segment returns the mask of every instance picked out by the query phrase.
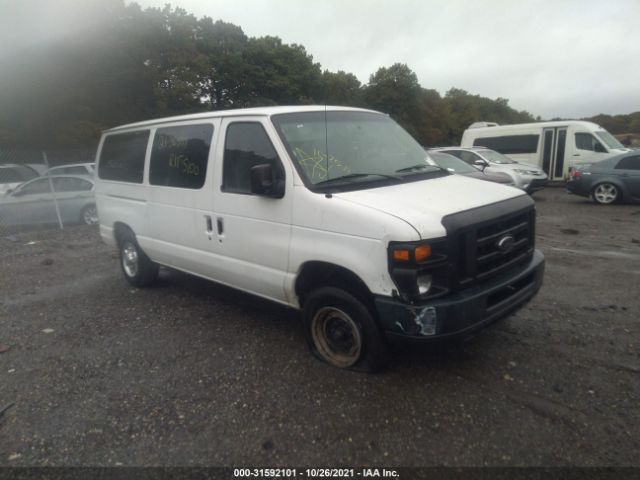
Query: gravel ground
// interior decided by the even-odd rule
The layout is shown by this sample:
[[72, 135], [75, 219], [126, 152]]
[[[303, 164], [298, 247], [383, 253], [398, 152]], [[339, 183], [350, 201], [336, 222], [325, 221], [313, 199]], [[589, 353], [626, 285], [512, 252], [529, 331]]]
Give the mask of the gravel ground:
[[0, 238], [0, 343], [10, 348], [0, 355], [0, 406], [15, 403], [0, 421], [0, 465], [213, 465], [262, 466], [393, 465], [397, 466], [560, 465], [640, 465], [640, 318], [640, 205], [595, 206], [556, 187], [535, 194], [538, 210], [538, 245], [547, 257], [545, 284], [532, 303], [465, 344], [403, 349], [385, 372], [374, 376], [341, 371], [318, 362], [306, 351], [298, 313], [209, 282], [175, 272], [164, 272], [157, 288], [134, 290], [122, 278], [115, 251], [101, 243], [96, 229], [88, 226]]

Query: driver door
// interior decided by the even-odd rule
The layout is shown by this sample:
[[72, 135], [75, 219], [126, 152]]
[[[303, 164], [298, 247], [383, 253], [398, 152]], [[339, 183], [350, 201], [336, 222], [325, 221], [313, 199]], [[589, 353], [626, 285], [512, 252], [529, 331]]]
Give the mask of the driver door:
[[[212, 227], [215, 238], [221, 278], [224, 282], [238, 288], [279, 301], [286, 302], [284, 283], [288, 265], [288, 254], [291, 230], [293, 188], [291, 166], [280, 159], [286, 158], [286, 154], [278, 142], [271, 141], [276, 137], [276, 131], [265, 117], [248, 117], [244, 118], [230, 117], [223, 120], [217, 150], [217, 157], [214, 188], [215, 217]], [[277, 178], [285, 182], [285, 191], [282, 199], [251, 193], [251, 166], [270, 164]]]

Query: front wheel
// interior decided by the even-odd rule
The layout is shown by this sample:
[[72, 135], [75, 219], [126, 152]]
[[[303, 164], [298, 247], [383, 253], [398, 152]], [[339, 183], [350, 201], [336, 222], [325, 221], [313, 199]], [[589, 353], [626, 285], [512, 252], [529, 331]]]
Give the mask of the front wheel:
[[131, 235], [127, 234], [119, 241], [121, 267], [127, 281], [132, 285], [138, 287], [142, 287], [150, 285], [157, 279], [159, 267], [153, 262], [149, 258], [140, 248], [135, 238]]
[[600, 183], [593, 189], [592, 196], [596, 203], [604, 205], [608, 204], [612, 204], [618, 201], [620, 197], [620, 191], [618, 187], [610, 183]]
[[304, 303], [304, 319], [307, 342], [314, 355], [326, 362], [339, 368], [368, 372], [377, 371], [387, 364], [390, 356], [388, 347], [370, 306], [346, 291], [335, 287], [322, 287], [311, 293]]

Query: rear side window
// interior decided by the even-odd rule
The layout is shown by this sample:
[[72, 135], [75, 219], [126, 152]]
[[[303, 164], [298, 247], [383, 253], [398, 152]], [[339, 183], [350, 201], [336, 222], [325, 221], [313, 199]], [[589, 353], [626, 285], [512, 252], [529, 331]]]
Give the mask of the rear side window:
[[632, 156], [629, 156], [621, 159], [616, 166], [615, 169], [639, 170], [640, 170], [640, 155], [636, 155]]
[[467, 151], [464, 151], [457, 150], [453, 151], [446, 151], [446, 153], [453, 155], [471, 165], [473, 165], [475, 161], [481, 159], [479, 156], [471, 152]]
[[40, 194], [51, 193], [51, 184], [49, 179], [42, 179], [40, 180], [36, 180], [32, 182], [27, 185], [21, 190], [24, 195], [29, 195]]
[[209, 124], [200, 124], [161, 128], [157, 129], [154, 139], [151, 156], [149, 184], [155, 185], [194, 189], [200, 189], [204, 184], [206, 176], [207, 165], [213, 131], [213, 126]]
[[226, 136], [223, 169], [223, 181], [222, 190], [237, 193], [251, 193], [251, 167], [262, 164], [271, 164], [275, 175], [275, 180], [284, 178], [284, 174], [276, 152], [266, 132], [260, 123], [250, 123], [241, 122], [228, 125]]
[[17, 183], [21, 182], [25, 180], [17, 171], [11, 168], [0, 168], [0, 183]]
[[486, 147], [504, 154], [519, 154], [536, 153], [539, 140], [539, 135], [511, 135], [507, 136], [478, 138], [475, 139], [473, 145]]
[[71, 192], [90, 191], [94, 185], [90, 182], [79, 178], [69, 177], [57, 177], [53, 179], [54, 191], [60, 193], [67, 192]]
[[101, 179], [135, 183], [142, 183], [146, 150], [149, 137], [149, 130], [140, 131], [108, 135], [104, 140], [99, 163], [98, 174]]
[[602, 145], [592, 134], [588, 133], [575, 133], [575, 140], [576, 148], [583, 150], [604, 152], [606, 151]]

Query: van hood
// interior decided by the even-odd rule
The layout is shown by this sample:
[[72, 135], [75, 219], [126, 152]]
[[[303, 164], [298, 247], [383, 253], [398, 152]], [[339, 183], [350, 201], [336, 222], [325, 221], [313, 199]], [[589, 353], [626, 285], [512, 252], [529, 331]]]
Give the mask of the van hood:
[[460, 175], [449, 175], [449, 176], [358, 191], [336, 193], [332, 195], [343, 200], [374, 209], [397, 217], [407, 222], [417, 231], [421, 238], [434, 238], [446, 235], [446, 231], [442, 223], [442, 218], [448, 215], [525, 195], [522, 191], [515, 188], [494, 183], [465, 177]]

